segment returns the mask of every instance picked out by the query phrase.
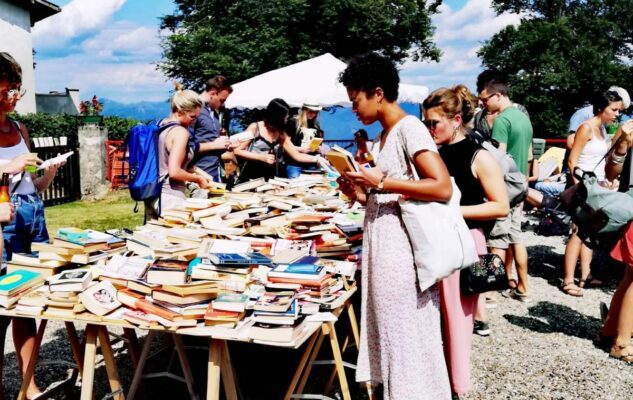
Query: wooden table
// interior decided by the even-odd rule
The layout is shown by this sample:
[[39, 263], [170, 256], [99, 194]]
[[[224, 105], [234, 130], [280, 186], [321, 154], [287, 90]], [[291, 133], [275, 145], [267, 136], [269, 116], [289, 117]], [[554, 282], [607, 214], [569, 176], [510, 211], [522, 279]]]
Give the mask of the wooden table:
[[[27, 386], [34, 373], [39, 354], [39, 350], [48, 320], [64, 321], [69, 332], [69, 338], [72, 352], [82, 378], [81, 400], [92, 400], [96, 359], [97, 343], [100, 344], [107, 372], [110, 387], [114, 400], [124, 400], [125, 396], [120, 381], [108, 332], [108, 327], [123, 327], [127, 337], [134, 342], [136, 338], [134, 329], [148, 330], [148, 335], [141, 351], [133, 344], [129, 346], [130, 354], [135, 365], [135, 372], [128, 396], [132, 400], [137, 392], [149, 354], [150, 344], [158, 332], [166, 332], [172, 335], [181, 363], [190, 395], [196, 399], [191, 370], [187, 361], [181, 335], [209, 337], [207, 384], [206, 399], [211, 400], [219, 400], [221, 384], [227, 400], [238, 400], [238, 392], [233, 365], [229, 354], [227, 341], [243, 341], [294, 349], [301, 347], [305, 342], [309, 341], [286, 399], [291, 395], [302, 377], [299, 394], [310, 372], [310, 364], [306, 363], [310, 356], [313, 360], [325, 337], [329, 337], [335, 360], [336, 369], [344, 399], [350, 400], [349, 391], [340, 349], [333, 322], [308, 322], [301, 333], [292, 341], [283, 343], [256, 341], [246, 338], [216, 335], [209, 335], [203, 327], [192, 329], [168, 330], [164, 328], [148, 329], [136, 326], [126, 322], [102, 321], [81, 318], [43, 317], [35, 317], [16, 314], [14, 310], [0, 309], [0, 316], [40, 319], [40, 323], [38, 328], [34, 350], [23, 378], [18, 400], [25, 400]], [[354, 337], [358, 342], [357, 325], [351, 304], [347, 300], [345, 305], [332, 312], [338, 316], [345, 309], [352, 313]], [[73, 322], [86, 322], [83, 347], [79, 342]], [[355, 286], [349, 295], [350, 298], [356, 290]]]

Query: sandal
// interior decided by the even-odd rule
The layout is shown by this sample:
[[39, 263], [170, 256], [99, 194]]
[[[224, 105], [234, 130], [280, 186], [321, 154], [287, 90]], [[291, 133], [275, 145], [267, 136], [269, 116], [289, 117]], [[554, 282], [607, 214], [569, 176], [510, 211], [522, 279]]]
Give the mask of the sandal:
[[508, 285], [509, 289], [516, 289], [518, 285], [518, 281], [516, 279], [512, 278], [511, 278], [509, 279], [508, 280]]
[[623, 346], [615, 344], [611, 347], [610, 356], [628, 363], [633, 363], [633, 345], [627, 344]]
[[596, 279], [590, 276], [588, 276], [588, 277], [584, 279], [580, 279], [579, 282], [578, 287], [582, 288], [599, 287], [603, 286], [604, 282], [598, 279]]
[[565, 294], [577, 297], [582, 297], [583, 295], [583, 289], [575, 284], [574, 282], [563, 282], [561, 289]]

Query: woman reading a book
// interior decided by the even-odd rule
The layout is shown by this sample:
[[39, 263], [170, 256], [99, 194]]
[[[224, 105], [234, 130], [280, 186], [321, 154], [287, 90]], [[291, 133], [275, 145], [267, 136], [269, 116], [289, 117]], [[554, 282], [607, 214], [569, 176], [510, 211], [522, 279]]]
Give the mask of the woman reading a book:
[[[476, 106], [476, 99], [464, 85], [458, 85], [450, 89], [442, 88], [431, 93], [424, 101], [424, 122], [436, 144], [440, 146], [439, 153], [461, 192], [461, 211], [475, 242], [479, 254], [487, 254], [485, 233], [489, 233], [495, 219], [507, 216], [509, 209], [508, 195], [501, 169], [496, 160], [475, 141], [469, 139], [466, 125], [473, 117]], [[470, 390], [470, 360], [473, 326], [481, 335], [486, 335], [485, 308], [483, 296], [476, 295], [464, 296], [460, 289], [460, 270], [439, 282], [442, 311], [444, 346], [453, 394], [462, 395]], [[480, 312], [475, 320], [478, 303]]]
[[[422, 293], [417, 286], [413, 252], [400, 215], [398, 200], [403, 195], [426, 201], [447, 201], [453, 195], [449, 174], [426, 127], [415, 117], [407, 114], [397, 103], [399, 80], [398, 72], [394, 62], [373, 52], [352, 58], [339, 79], [346, 87], [353, 111], [361, 122], [367, 126], [378, 120], [383, 129], [376, 139], [373, 153], [377, 168], [361, 168], [359, 172], [348, 172], [345, 178], [339, 180], [342, 191], [350, 198], [366, 204], [362, 260], [361, 337], [356, 375], [356, 381], [383, 383], [384, 399], [448, 399], [451, 394], [448, 374], [442, 346], [439, 291], [435, 285]], [[400, 140], [406, 141], [406, 151], [423, 179], [415, 181], [402, 179], [407, 168], [400, 156], [404, 150]]]
[[315, 155], [303, 154], [298, 149], [286, 135], [285, 130], [288, 120], [290, 107], [283, 99], [275, 98], [269, 103], [265, 111], [263, 120], [251, 124], [245, 129], [253, 135], [253, 139], [243, 142], [233, 153], [246, 161], [242, 165], [239, 180], [240, 184], [249, 180], [263, 177], [267, 179], [284, 175], [286, 170], [282, 170], [282, 150], [294, 160], [301, 163], [316, 163], [320, 157]]
[[[206, 190], [209, 186], [209, 182], [201, 176], [187, 171], [188, 166], [197, 150], [202, 150], [203, 144], [197, 145], [191, 138], [188, 129], [193, 124], [200, 113], [202, 104], [197, 93], [190, 90], [183, 90], [181, 85], [177, 83], [175, 92], [171, 99], [171, 113], [169, 117], [160, 121], [159, 126], [166, 127], [160, 132], [158, 145], [159, 153], [159, 175], [163, 178], [160, 199], [145, 201], [145, 220], [157, 219], [164, 210], [176, 208], [182, 205], [186, 198], [185, 194], [187, 182], [195, 183], [201, 188]], [[203, 145], [211, 145], [210, 142]]]
[[291, 131], [292, 143], [298, 147], [299, 151], [307, 153], [311, 150], [306, 147], [301, 147], [307, 135], [311, 138], [324, 138], [324, 133], [320, 126], [318, 119], [318, 115], [322, 108], [317, 102], [310, 101], [303, 104], [300, 111], [291, 122], [289, 129]]
[[[4, 242], [3, 257], [3, 270], [6, 261], [10, 260], [13, 253], [30, 253], [32, 242], [48, 242], [49, 238], [46, 226], [43, 203], [38, 194], [49, 186], [63, 162], [50, 165], [38, 176], [32, 172], [42, 161], [34, 154], [30, 152], [30, 142], [28, 133], [24, 125], [8, 118], [7, 114], [15, 111], [17, 103], [25, 93], [22, 87], [22, 71], [20, 66], [12, 56], [3, 52], [0, 55], [0, 171], [19, 176], [10, 187], [11, 201], [15, 207], [16, 216], [3, 229]], [[13, 318], [13, 333], [19, 364], [24, 373], [35, 341], [35, 323], [33, 319]], [[32, 398], [40, 392], [33, 379], [27, 391], [27, 397]]]

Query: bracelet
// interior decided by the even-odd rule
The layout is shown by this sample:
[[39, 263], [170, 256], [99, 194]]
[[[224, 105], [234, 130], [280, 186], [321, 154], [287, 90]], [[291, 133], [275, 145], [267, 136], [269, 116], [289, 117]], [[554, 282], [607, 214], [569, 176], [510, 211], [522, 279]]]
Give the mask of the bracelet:
[[377, 188], [379, 191], [383, 191], [384, 189], [384, 184], [387, 177], [387, 176], [385, 173], [380, 180], [377, 186]]
[[610, 158], [612, 163], [617, 164], [623, 164], [626, 158], [626, 152], [623, 156], [615, 153], [616, 152], [612, 153]]

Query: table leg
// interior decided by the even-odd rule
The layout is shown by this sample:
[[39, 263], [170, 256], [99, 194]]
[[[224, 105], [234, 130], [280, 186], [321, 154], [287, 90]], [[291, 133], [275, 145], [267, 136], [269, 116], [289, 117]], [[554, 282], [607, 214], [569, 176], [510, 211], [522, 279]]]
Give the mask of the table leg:
[[25, 373], [23, 374], [21, 387], [18, 395], [17, 400], [25, 400], [29, 384], [34, 374], [37, 363], [39, 356], [39, 352], [41, 343], [45, 329], [47, 324], [47, 320], [41, 320], [38, 329], [35, 341], [33, 348]]
[[140, 347], [136, 333], [135, 328], [123, 328], [124, 332], [124, 337], [126, 338], [128, 351], [132, 360], [133, 364], [135, 367], [138, 365], [140, 356]]
[[311, 354], [307, 365], [304, 370], [303, 375], [301, 379], [297, 388], [296, 393], [299, 394], [303, 393], [303, 391], [311, 373], [311, 371], [313, 364], [317, 357], [320, 351], [323, 342], [325, 338], [325, 335], [322, 330], [318, 333], [318, 338], [315, 346]]
[[98, 335], [102, 353], [106, 367], [107, 374], [114, 400], [124, 400], [124, 396], [119, 377], [115, 359], [106, 327], [100, 326], [98, 329]]
[[347, 306], [348, 316], [350, 323], [353, 335], [357, 349], [360, 349], [360, 335], [359, 331], [358, 320], [356, 319], [355, 312], [353, 306], [353, 305], [350, 301]]
[[10, 317], [1, 316], [0, 319], [0, 400], [4, 400], [4, 388], [3, 381], [4, 359], [4, 351], [6, 336], [6, 332], [9, 325], [11, 321]]
[[89, 323], [85, 329], [85, 343], [84, 362], [82, 378], [81, 393], [80, 400], [93, 400], [93, 393], [94, 377], [96, 358], [96, 348], [98, 331], [98, 327]]
[[336, 333], [333, 322], [327, 322], [327, 328], [328, 326], [327, 333], [330, 338], [330, 342], [338, 374], [339, 381], [344, 400], [351, 400], [351, 397], [349, 389], [345, 371]]
[[180, 362], [189, 393], [192, 400], [198, 400], [198, 394], [196, 393], [194, 381], [193, 376], [186, 352], [182, 339], [179, 335], [174, 333], [175, 334], [171, 334], [175, 347], [177, 353], [179, 357]]
[[128, 400], [133, 400], [135, 396], [141, 381], [143, 375], [143, 371], [147, 360], [152, 342], [157, 333], [153, 330], [149, 330], [146, 337], [138, 363], [136, 367], [134, 375], [128, 394]]
[[297, 384], [304, 373], [304, 370], [310, 356], [317, 340], [321, 335], [320, 331], [313, 334], [309, 341], [303, 354], [293, 378], [284, 398], [284, 400], [289, 400], [294, 393], [297, 386]]
[[237, 400], [238, 398], [233, 366], [232, 365], [228, 349], [228, 344], [224, 339], [221, 344], [222, 353], [221, 358], [221, 366], [220, 368], [221, 376], [224, 388], [225, 396], [227, 400]]
[[221, 374], [220, 370], [222, 361], [222, 341], [215, 339], [210, 339], [209, 344], [208, 367], [207, 396], [207, 400], [219, 400], [220, 384], [220, 378]]
[[70, 343], [74, 359], [77, 365], [77, 369], [79, 370], [79, 373], [83, 375], [83, 347], [79, 341], [76, 329], [72, 322], [65, 322], [65, 326], [67, 331], [68, 339]]

